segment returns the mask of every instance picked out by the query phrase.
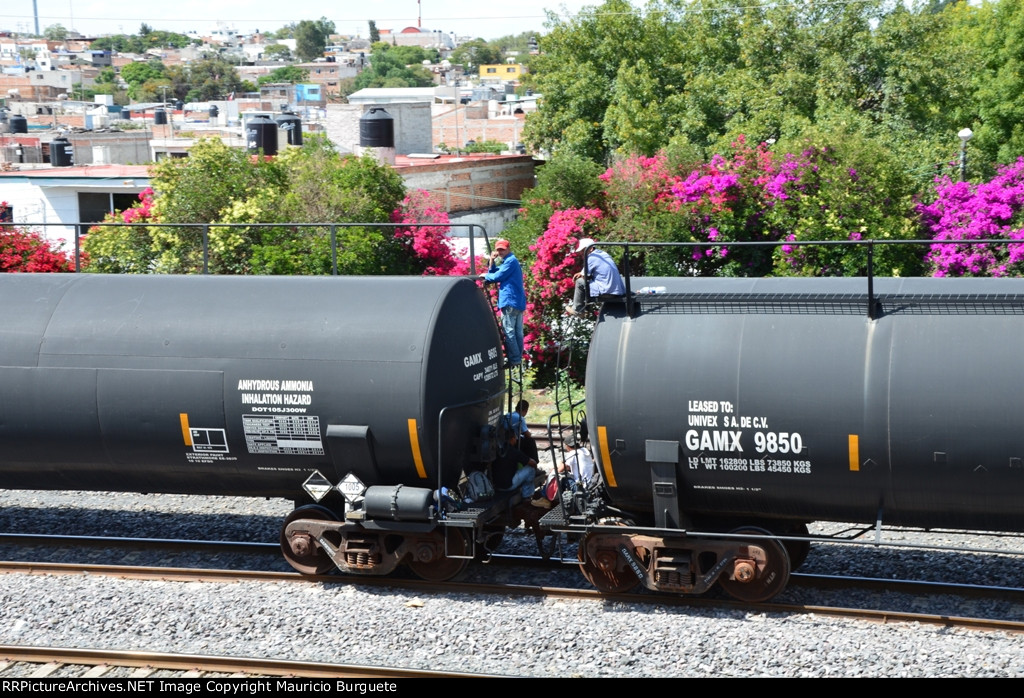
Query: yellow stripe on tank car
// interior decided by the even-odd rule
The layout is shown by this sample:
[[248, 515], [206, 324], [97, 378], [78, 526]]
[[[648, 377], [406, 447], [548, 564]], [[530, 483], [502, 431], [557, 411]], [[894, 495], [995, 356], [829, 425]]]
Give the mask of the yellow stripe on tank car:
[[854, 472], [859, 471], [859, 464], [860, 460], [859, 453], [859, 436], [855, 434], [850, 434], [848, 438], [849, 465], [849, 469]]
[[187, 413], [180, 413], [179, 416], [184, 442], [186, 446], [192, 446], [193, 442], [192, 441]]
[[607, 430], [604, 426], [597, 427], [598, 440], [598, 444], [600, 451], [602, 464], [606, 482], [610, 487], [616, 487], [617, 483], [613, 472], [608, 445]]
[[417, 425], [415, 419], [408, 419], [408, 426], [410, 445], [418, 475], [424, 479], [427, 477], [421, 451], [418, 435]]

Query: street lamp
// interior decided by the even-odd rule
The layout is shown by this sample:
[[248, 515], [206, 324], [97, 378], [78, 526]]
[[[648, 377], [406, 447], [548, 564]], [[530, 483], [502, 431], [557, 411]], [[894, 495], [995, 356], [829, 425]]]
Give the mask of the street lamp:
[[965, 181], [966, 177], [967, 154], [966, 151], [967, 142], [974, 136], [973, 131], [969, 128], [965, 128], [958, 132], [958, 136], [961, 142], [959, 168], [959, 178], [961, 182]]

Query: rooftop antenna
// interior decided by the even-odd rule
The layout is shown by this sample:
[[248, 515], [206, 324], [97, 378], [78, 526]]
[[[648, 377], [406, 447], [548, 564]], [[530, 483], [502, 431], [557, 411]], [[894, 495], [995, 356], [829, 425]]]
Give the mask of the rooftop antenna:
[[418, 10], [417, 28], [422, 28], [421, 0], [417, 0]]

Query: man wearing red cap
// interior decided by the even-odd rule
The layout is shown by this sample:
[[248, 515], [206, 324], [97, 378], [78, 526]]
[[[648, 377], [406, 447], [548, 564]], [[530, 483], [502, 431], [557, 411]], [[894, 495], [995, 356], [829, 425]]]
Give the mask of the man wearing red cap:
[[509, 240], [499, 239], [495, 243], [488, 272], [480, 276], [487, 283], [499, 283], [498, 307], [501, 312], [503, 329], [506, 339], [507, 360], [509, 366], [521, 365], [524, 348], [523, 316], [526, 306], [522, 269], [518, 260], [511, 251]]

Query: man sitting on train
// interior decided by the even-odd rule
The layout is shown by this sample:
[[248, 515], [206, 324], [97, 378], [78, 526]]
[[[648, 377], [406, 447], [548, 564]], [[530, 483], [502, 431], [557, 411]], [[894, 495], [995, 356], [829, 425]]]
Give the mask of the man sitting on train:
[[576, 252], [584, 255], [583, 270], [573, 275], [575, 287], [573, 303], [566, 310], [567, 315], [578, 315], [583, 312], [588, 286], [590, 299], [603, 301], [617, 299], [625, 296], [625, 285], [615, 263], [607, 253], [595, 247], [595, 241], [589, 237], [579, 240]]
[[535, 461], [539, 461], [539, 449], [526, 424], [526, 418], [530, 405], [526, 399], [520, 399], [516, 405], [516, 409], [505, 416], [506, 427], [516, 434], [517, 438], [516, 446]]
[[594, 481], [597, 473], [596, 465], [589, 451], [586, 447], [581, 446], [574, 435], [567, 435], [563, 441], [563, 446], [565, 453], [564, 462], [557, 467], [558, 471], [563, 477], [562, 486], [563, 490], [573, 491], [580, 485], [587, 486]]
[[508, 429], [505, 434], [506, 442], [505, 447], [499, 451], [499, 454], [491, 464], [492, 481], [496, 490], [508, 492], [518, 489], [524, 499], [529, 499], [536, 489], [535, 480], [539, 474], [544, 474], [537, 468], [538, 464], [536, 459], [531, 458], [515, 446], [516, 438], [514, 431]]

